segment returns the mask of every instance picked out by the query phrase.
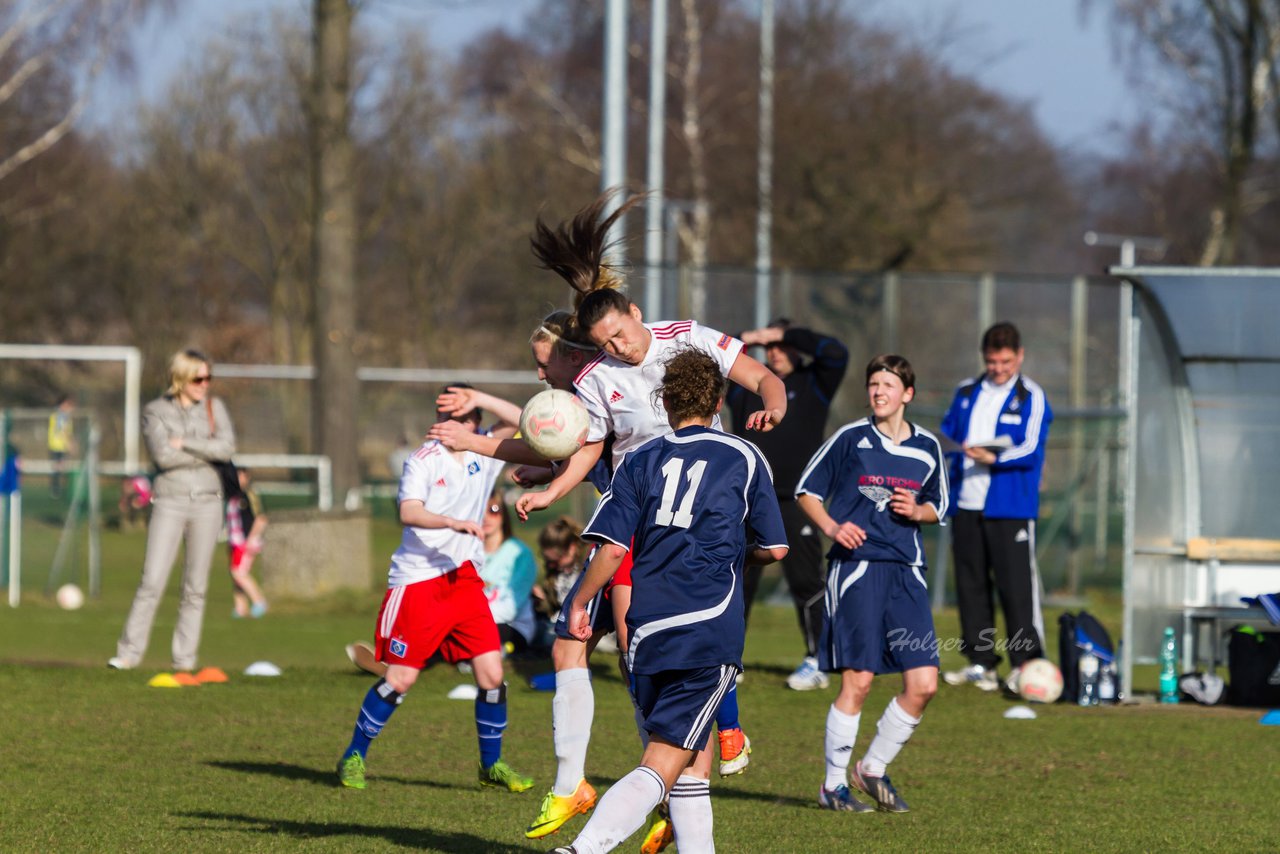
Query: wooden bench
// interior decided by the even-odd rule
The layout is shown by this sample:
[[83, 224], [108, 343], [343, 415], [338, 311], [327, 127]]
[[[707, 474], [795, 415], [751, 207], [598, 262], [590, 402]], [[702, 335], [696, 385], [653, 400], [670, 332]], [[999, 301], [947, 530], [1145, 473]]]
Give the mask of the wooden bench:
[[[1257, 623], [1271, 625], [1268, 615], [1260, 606], [1242, 606], [1188, 606], [1182, 609], [1184, 639], [1190, 638], [1190, 656], [1183, 658], [1194, 668], [1200, 659], [1200, 638], [1204, 627], [1211, 627], [1209, 672], [1213, 672], [1219, 662], [1225, 660], [1221, 647], [1222, 638], [1221, 625], [1225, 623]], [[1209, 573], [1209, 586], [1212, 596], [1217, 590], [1217, 571], [1222, 563], [1255, 563], [1280, 565], [1280, 540], [1200, 537], [1189, 539], [1185, 553], [1189, 560], [1207, 563]], [[1270, 590], [1262, 590], [1255, 593], [1275, 592]]]

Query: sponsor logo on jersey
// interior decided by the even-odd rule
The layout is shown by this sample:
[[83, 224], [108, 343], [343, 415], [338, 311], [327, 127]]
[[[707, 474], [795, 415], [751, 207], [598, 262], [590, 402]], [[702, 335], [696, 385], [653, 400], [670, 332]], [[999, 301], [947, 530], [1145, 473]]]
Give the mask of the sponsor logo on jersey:
[[882, 512], [892, 498], [893, 492], [885, 487], [879, 486], [859, 486], [859, 492], [874, 503], [875, 503], [877, 512]]
[[859, 492], [865, 497], [875, 503], [878, 512], [883, 512], [892, 498], [895, 489], [901, 488], [918, 495], [921, 484], [917, 481], [907, 478], [880, 475], [864, 474], [859, 477]]
[[730, 335], [724, 333], [718, 341], [716, 346], [720, 349], [727, 350], [728, 347], [733, 339]]
[[408, 646], [402, 639], [392, 638], [389, 645], [390, 652], [398, 657], [403, 657], [407, 654]]
[[443, 488], [447, 486], [446, 480], [443, 476], [435, 482], [435, 486]]
[[611, 394], [609, 399], [611, 403], [617, 403], [623, 399], [623, 395], [618, 391], [614, 390]]
[[481, 467], [478, 462], [473, 460], [469, 463], [467, 467], [467, 471], [469, 475], [474, 475], [479, 473]]
[[857, 444], [857, 448], [862, 449], [872, 449], [872, 444], [866, 436], [863, 436]]
[[859, 485], [887, 487], [890, 491], [897, 488], [906, 489], [917, 494], [922, 485], [919, 481], [909, 478], [898, 477], [885, 475], [864, 474], [859, 476]]

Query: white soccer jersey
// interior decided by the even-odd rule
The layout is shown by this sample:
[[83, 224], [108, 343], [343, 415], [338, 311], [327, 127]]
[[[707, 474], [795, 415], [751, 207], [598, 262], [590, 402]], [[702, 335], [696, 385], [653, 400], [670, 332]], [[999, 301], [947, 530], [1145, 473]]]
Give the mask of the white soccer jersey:
[[[428, 511], [453, 518], [480, 522], [483, 518], [485, 505], [503, 466], [502, 461], [467, 452], [458, 457], [434, 440], [424, 444], [405, 462], [399, 488], [398, 501], [421, 500]], [[442, 576], [470, 560], [479, 572], [484, 560], [483, 541], [477, 537], [446, 528], [432, 529], [404, 526], [401, 544], [391, 559], [388, 587], [395, 587]]]
[[[666, 360], [684, 348], [695, 347], [709, 353], [717, 362], [726, 377], [743, 346], [741, 340], [689, 320], [645, 325], [653, 337], [642, 364], [633, 366], [602, 351], [584, 367], [575, 380], [575, 387], [590, 415], [589, 441], [602, 441], [612, 432], [615, 437], [613, 448], [613, 467], [615, 472], [626, 454], [650, 440], [673, 432], [661, 399], [654, 393], [661, 385]], [[711, 426], [720, 430], [718, 415]]]

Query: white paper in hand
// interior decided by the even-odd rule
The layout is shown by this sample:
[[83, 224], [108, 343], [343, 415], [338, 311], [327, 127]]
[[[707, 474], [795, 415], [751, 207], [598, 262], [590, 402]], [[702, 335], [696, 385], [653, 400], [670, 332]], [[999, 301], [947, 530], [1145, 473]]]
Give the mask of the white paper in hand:
[[969, 447], [985, 449], [997, 453], [1012, 447], [1013, 443], [1012, 438], [1007, 435], [999, 435], [988, 439], [976, 441], [971, 441], [967, 443]]

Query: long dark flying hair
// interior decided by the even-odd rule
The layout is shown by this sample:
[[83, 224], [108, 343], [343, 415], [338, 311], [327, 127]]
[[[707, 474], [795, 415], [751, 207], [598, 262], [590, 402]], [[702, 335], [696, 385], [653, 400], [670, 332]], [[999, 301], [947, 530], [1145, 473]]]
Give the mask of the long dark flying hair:
[[605, 211], [622, 192], [622, 188], [610, 188], [568, 221], [553, 227], [546, 225], [539, 216], [535, 223], [534, 233], [530, 240], [532, 251], [542, 267], [560, 275], [576, 292], [574, 301], [578, 322], [582, 329], [588, 330], [609, 310], [627, 311], [632, 303], [619, 290], [623, 283], [621, 272], [609, 263], [606, 256], [614, 245], [607, 240], [610, 229], [625, 213], [644, 199], [643, 195], [632, 195], [606, 216]]

